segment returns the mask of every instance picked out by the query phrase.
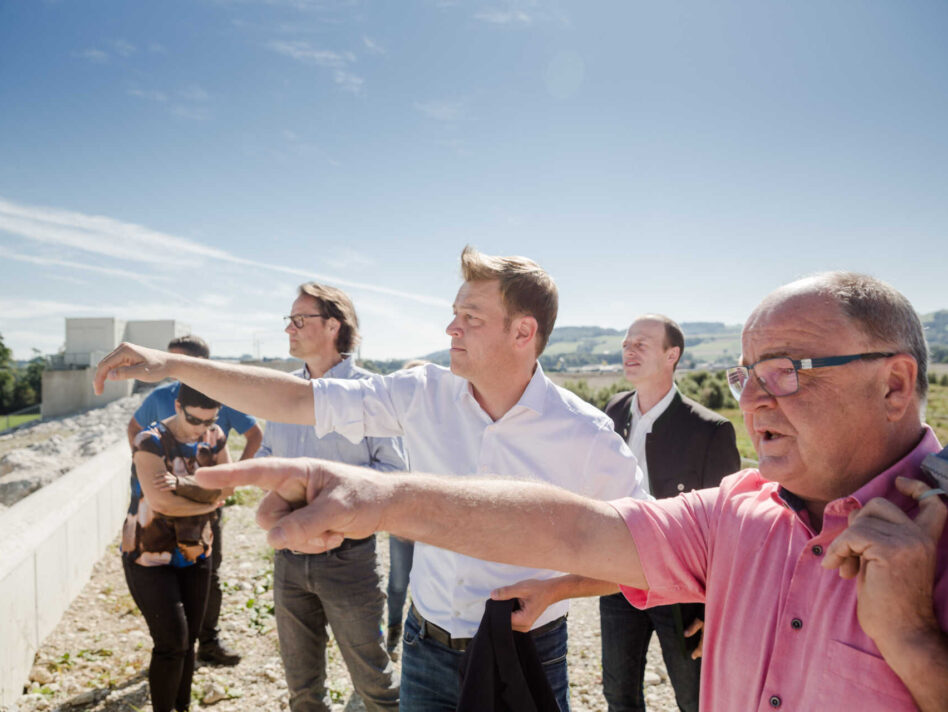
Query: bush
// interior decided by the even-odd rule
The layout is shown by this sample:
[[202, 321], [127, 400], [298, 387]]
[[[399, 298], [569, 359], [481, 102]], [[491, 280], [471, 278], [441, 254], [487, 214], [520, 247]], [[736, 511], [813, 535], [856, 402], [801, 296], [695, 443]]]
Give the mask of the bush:
[[[722, 370], [712, 374], [706, 371], [692, 372], [681, 376], [676, 383], [682, 395], [692, 399], [713, 410], [737, 408], [737, 404], [731, 394], [726, 379], [726, 372]], [[633, 386], [625, 380], [620, 380], [607, 387], [593, 390], [586, 380], [564, 382], [563, 387], [600, 409], [604, 409], [609, 400], [618, 392], [632, 390]]]

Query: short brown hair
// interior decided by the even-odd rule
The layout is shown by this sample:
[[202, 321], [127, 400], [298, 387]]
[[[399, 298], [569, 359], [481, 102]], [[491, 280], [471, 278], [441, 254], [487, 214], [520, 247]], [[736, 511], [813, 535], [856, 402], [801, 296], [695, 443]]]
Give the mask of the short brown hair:
[[928, 353], [921, 320], [907, 298], [892, 286], [872, 276], [847, 271], [835, 271], [814, 275], [818, 291], [831, 297], [838, 303], [842, 310], [866, 335], [913, 357], [917, 364], [916, 393], [922, 401], [926, 398], [928, 389], [927, 373]]
[[676, 368], [684, 352], [685, 342], [683, 331], [677, 322], [666, 316], [661, 314], [653, 314], [649, 313], [635, 320], [644, 319], [660, 322], [664, 327], [664, 334], [663, 350], [667, 350], [673, 347], [679, 347], [679, 354], [673, 368]]
[[299, 286], [299, 295], [308, 295], [316, 299], [326, 316], [334, 318], [339, 322], [340, 326], [336, 339], [336, 349], [341, 354], [348, 354], [353, 352], [360, 342], [359, 323], [353, 303], [346, 293], [337, 288], [313, 282], [308, 282]]
[[210, 359], [210, 350], [208, 345], [201, 337], [191, 334], [174, 338], [168, 343], [167, 350], [176, 349], [182, 351], [187, 355], [196, 358]]
[[537, 357], [542, 353], [553, 330], [558, 310], [558, 292], [552, 277], [535, 262], [527, 258], [515, 256], [505, 257], [484, 255], [468, 244], [462, 252], [461, 259], [462, 278], [467, 282], [498, 280], [502, 297], [507, 313], [507, 325], [514, 315], [523, 314], [535, 318], [538, 326], [536, 335]]

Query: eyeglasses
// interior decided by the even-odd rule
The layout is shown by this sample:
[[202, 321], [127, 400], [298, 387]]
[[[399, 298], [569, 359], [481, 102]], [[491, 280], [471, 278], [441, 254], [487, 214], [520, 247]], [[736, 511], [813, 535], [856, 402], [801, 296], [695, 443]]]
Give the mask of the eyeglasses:
[[729, 388], [735, 399], [739, 400], [752, 371], [765, 392], [774, 397], [788, 396], [797, 392], [799, 388], [798, 371], [842, 365], [858, 360], [869, 360], [892, 357], [897, 353], [872, 352], [851, 355], [802, 359], [791, 359], [787, 357], [764, 359], [749, 366], [738, 366], [727, 369], [727, 377]]
[[217, 415], [209, 419], [201, 419], [189, 414], [184, 406], [181, 407], [182, 412], [187, 422], [192, 425], [202, 425], [209, 428], [215, 424], [217, 420]]
[[305, 323], [305, 319], [310, 318], [322, 318], [326, 319], [331, 318], [325, 314], [315, 313], [317, 314], [298, 314], [286, 316], [283, 317], [285, 328], [288, 327], [291, 322], [295, 328], [302, 329]]

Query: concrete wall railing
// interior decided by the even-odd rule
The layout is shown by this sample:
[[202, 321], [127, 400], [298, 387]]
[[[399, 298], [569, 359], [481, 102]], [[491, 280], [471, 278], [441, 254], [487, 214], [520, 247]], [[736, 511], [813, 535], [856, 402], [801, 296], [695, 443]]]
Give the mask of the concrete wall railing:
[[127, 443], [123, 440], [0, 514], [0, 676], [0, 705], [9, 705], [22, 694], [37, 650], [58, 623], [71, 602], [87, 582], [93, 567], [119, 533], [128, 507], [130, 455]]

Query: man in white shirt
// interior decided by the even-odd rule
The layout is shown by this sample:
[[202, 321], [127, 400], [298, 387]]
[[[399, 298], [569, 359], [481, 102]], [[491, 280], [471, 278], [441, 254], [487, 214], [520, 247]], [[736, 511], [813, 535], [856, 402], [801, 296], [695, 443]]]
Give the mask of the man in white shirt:
[[[315, 425], [318, 437], [334, 430], [354, 442], [362, 438], [402, 436], [415, 469], [467, 476], [496, 473], [527, 480], [545, 481], [597, 499], [644, 495], [636, 460], [604, 414], [550, 382], [537, 361], [552, 331], [559, 301], [553, 279], [533, 261], [524, 258], [486, 256], [467, 246], [461, 258], [464, 281], [453, 304], [454, 317], [446, 330], [451, 339], [451, 370], [431, 365], [376, 378], [355, 380], [316, 379], [310, 387], [296, 378], [264, 369], [249, 369], [179, 357], [124, 344], [100, 363], [95, 387], [99, 388], [107, 377], [155, 380], [171, 375], [211, 396], [267, 419]], [[556, 572], [487, 562], [428, 545], [417, 545], [411, 575], [412, 609], [405, 627], [400, 705], [411, 712], [454, 710], [458, 695], [457, 663], [476, 630], [491, 590], [526, 578], [543, 579], [556, 576]], [[568, 711], [568, 682], [566, 664], [566, 602], [558, 602], [536, 618], [531, 633], [562, 711]]]

